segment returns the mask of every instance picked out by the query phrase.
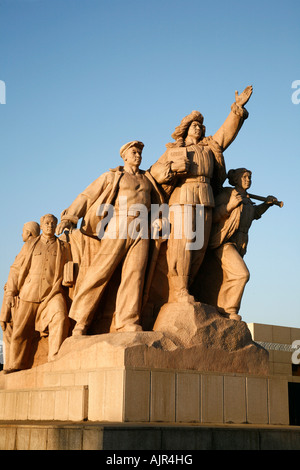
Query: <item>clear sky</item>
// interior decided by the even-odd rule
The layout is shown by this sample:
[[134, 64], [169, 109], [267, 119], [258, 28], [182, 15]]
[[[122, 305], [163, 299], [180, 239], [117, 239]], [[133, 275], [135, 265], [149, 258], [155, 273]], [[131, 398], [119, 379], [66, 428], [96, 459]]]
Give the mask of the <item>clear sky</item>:
[[1, 206], [1, 241], [0, 287], [5, 285], [11, 264], [22, 246], [21, 231], [24, 223], [50, 212], [58, 216], [88, 184], [110, 168], [121, 164], [119, 149], [126, 142], [136, 139], [144, 142], [142, 169], [146, 169], [164, 152], [166, 143], [172, 141], [171, 134], [184, 116], [197, 109], [204, 115], [208, 135], [214, 134], [228, 115], [237, 89], [240, 93], [247, 85], [253, 85], [254, 92], [247, 106], [249, 116], [237, 138], [224, 154], [227, 168], [248, 167], [253, 173], [252, 193], [265, 195], [272, 194], [284, 201], [284, 208], [272, 207], [261, 220], [254, 222], [245, 259], [251, 274], [243, 299], [241, 313], [245, 321], [286, 326], [300, 327], [299, 276], [299, 203], [297, 197], [300, 170], [299, 141], [300, 104], [292, 103], [292, 82], [300, 79], [299, 55], [300, 33], [300, 0], [273, 1], [265, 0], [241, 1], [157, 0], [0, 0], [0, 79], [6, 84], [6, 104], [0, 104]]

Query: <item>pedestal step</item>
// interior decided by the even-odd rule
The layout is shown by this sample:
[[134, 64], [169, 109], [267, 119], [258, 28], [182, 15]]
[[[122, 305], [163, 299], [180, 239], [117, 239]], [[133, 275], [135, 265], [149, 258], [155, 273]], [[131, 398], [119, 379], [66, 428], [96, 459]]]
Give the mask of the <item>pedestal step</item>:
[[0, 390], [0, 420], [18, 421], [25, 420], [49, 420], [72, 421], [82, 421], [87, 419], [88, 409], [88, 386], [67, 386], [65, 387], [55, 387], [31, 389], [5, 390]]
[[[41, 372], [36, 377], [36, 381], [29, 389], [28, 376], [24, 371], [8, 375], [10, 387], [0, 391], [0, 420], [44, 420], [81, 421], [86, 419], [90, 421], [164, 423], [233, 423], [238, 424], [289, 425], [289, 410], [288, 381], [284, 378], [247, 376], [243, 374], [200, 373], [196, 371], [125, 368], [80, 370], [79, 371]], [[18, 378], [24, 388], [16, 388], [11, 385], [13, 381], [15, 386]]]
[[[182, 426], [178, 425], [132, 425], [124, 424], [116, 425], [100, 423], [79, 423], [75, 424], [61, 423], [25, 423], [0, 423], [0, 450], [99, 450], [108, 451], [97, 454], [97, 462], [99, 466], [114, 462], [112, 458], [126, 455], [126, 459], [131, 455], [127, 465], [132, 464], [133, 456], [137, 456], [142, 466], [145, 461], [147, 466], [151, 461], [157, 467], [160, 461], [160, 454], [152, 451], [174, 451], [170, 455], [179, 459], [178, 464], [201, 464], [203, 460], [202, 454], [191, 452], [202, 450], [300, 450], [300, 427], [269, 427], [239, 426], [229, 425], [225, 426], [199, 425]], [[31, 455], [22, 455], [23, 460], [26, 456], [31, 459]], [[51, 455], [47, 454], [47, 462]], [[128, 451], [137, 451], [129, 454]], [[121, 451], [125, 451], [124, 455]]]

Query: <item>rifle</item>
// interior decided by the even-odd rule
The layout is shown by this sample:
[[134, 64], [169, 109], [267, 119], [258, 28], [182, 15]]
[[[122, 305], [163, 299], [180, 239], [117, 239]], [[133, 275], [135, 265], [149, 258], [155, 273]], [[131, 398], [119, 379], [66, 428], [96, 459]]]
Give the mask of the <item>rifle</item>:
[[[264, 197], [248, 193], [247, 193], [249, 197], [257, 200], [265, 202], [267, 199], [268, 198]], [[274, 203], [274, 205], [276, 205], [280, 207], [281, 208], [282, 208], [284, 204], [283, 201], [277, 201], [277, 199]]]

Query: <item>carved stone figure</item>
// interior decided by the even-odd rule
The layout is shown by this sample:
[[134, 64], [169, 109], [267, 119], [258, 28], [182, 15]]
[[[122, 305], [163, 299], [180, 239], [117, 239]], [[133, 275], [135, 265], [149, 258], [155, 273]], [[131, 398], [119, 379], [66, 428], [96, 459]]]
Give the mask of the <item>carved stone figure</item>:
[[[70, 318], [76, 321], [76, 325], [73, 331], [73, 335], [83, 335], [87, 333], [104, 293], [105, 289], [117, 268], [121, 265], [121, 278], [118, 286], [114, 316], [114, 328], [118, 331], [136, 331], [141, 330], [140, 317], [145, 272], [148, 260], [149, 244], [149, 233], [138, 234], [134, 228], [135, 237], [130, 231], [140, 220], [137, 216], [138, 211], [145, 207], [147, 222], [150, 208], [152, 202], [158, 203], [162, 200], [154, 180], [150, 174], [139, 169], [141, 163], [144, 144], [138, 141], [131, 141], [120, 148], [120, 154], [124, 161], [124, 166], [112, 170], [102, 175], [87, 187], [62, 214], [61, 221], [57, 229], [58, 235], [65, 229], [71, 229], [82, 217], [81, 231], [84, 235], [84, 247], [80, 262], [80, 266], [72, 303], [69, 314]], [[102, 226], [99, 210], [105, 203], [109, 208], [114, 207], [114, 212], [106, 227], [102, 216]]]
[[31, 366], [30, 361], [32, 344], [36, 331], [44, 336], [48, 335], [48, 360], [54, 360], [64, 339], [68, 336], [69, 328], [69, 323], [63, 285], [63, 274], [66, 263], [70, 261], [70, 250], [68, 244], [58, 239], [55, 235], [57, 220], [51, 213], [42, 217], [40, 222], [42, 234], [25, 242], [19, 254], [11, 267], [6, 287], [5, 301], [8, 309], [14, 308], [14, 314], [9, 356], [9, 370], [13, 371], [27, 368]]
[[28, 241], [31, 237], [35, 237], [39, 236], [40, 232], [40, 226], [37, 222], [31, 221], [30, 222], [26, 222], [23, 227], [22, 236], [22, 238], [24, 242]]
[[224, 123], [213, 136], [205, 137], [205, 127], [203, 123], [203, 117], [198, 111], [194, 111], [183, 119], [172, 135], [176, 143], [167, 144], [167, 150], [151, 168], [151, 173], [158, 183], [162, 184], [165, 191], [169, 196], [169, 206], [179, 205], [183, 211], [184, 206], [189, 205], [193, 207], [193, 219], [195, 225], [197, 218], [196, 205], [204, 205], [204, 243], [202, 249], [192, 250], [186, 249], [187, 243], [191, 241], [184, 236], [177, 238], [172, 231], [168, 243], [166, 256], [167, 256], [169, 287], [169, 302], [180, 301], [194, 301], [189, 289], [202, 263], [208, 243], [212, 221], [212, 210], [214, 206], [214, 197], [221, 189], [226, 177], [226, 171], [223, 153], [233, 141], [237, 135], [244, 121], [248, 116], [248, 112], [244, 107], [252, 93], [252, 87], [248, 86], [240, 95], [236, 91], [236, 99], [232, 106], [231, 111]]
[[[230, 112], [224, 123], [214, 135], [206, 137], [203, 115], [195, 111], [184, 117], [172, 135], [175, 142], [167, 144], [167, 151], [146, 172], [140, 169], [144, 144], [137, 140], [126, 143], [119, 151], [124, 164], [102, 174], [77, 196], [70, 206], [62, 212], [59, 225], [55, 216], [48, 214], [41, 218], [40, 228], [32, 223], [23, 225], [24, 244], [9, 272], [0, 319], [9, 347], [6, 372], [13, 372], [55, 360], [55, 365], [43, 365], [46, 371], [72, 364], [72, 369], [90, 367], [96, 357], [95, 368], [122, 366], [152, 368], [265, 374], [268, 369], [268, 354], [262, 347], [253, 342], [250, 331], [239, 315], [241, 300], [250, 274], [243, 259], [246, 252], [249, 227], [273, 204], [281, 205], [273, 195], [263, 199], [248, 193], [251, 183], [251, 172], [244, 168], [226, 171], [223, 153], [235, 139], [248, 115], [245, 105], [253, 94], [251, 86], [236, 96]], [[196, 245], [197, 232], [203, 228], [203, 244]], [[170, 221], [171, 227], [169, 239], [163, 232]], [[232, 187], [222, 187], [227, 177]], [[256, 206], [251, 199], [264, 201]], [[97, 334], [122, 331], [122, 334]], [[163, 213], [167, 207], [170, 220]]]
[[[3, 331], [3, 337], [5, 349], [5, 359], [4, 370], [6, 370], [9, 363], [9, 355], [11, 339], [14, 317], [14, 307], [8, 307], [5, 298], [7, 285], [5, 283], [4, 290], [4, 295], [0, 315], [0, 325]], [[23, 226], [22, 234], [22, 238], [23, 242], [25, 242], [32, 238], [36, 238], [40, 233], [40, 227], [38, 223], [33, 221], [29, 221], [31, 222], [26, 222]], [[17, 298], [14, 302], [16, 303]]]
[[243, 259], [247, 249], [248, 239], [248, 232], [253, 221], [259, 219], [270, 207], [278, 202], [274, 196], [268, 196], [262, 204], [256, 205], [252, 202], [247, 192], [251, 185], [251, 179], [252, 173], [246, 167], [228, 171], [228, 178], [229, 184], [235, 187], [226, 187], [215, 197], [215, 207], [213, 213], [213, 222], [209, 245], [210, 249], [222, 271], [222, 281], [217, 293], [217, 307], [219, 312], [227, 316], [231, 319], [240, 320], [241, 316], [238, 314], [245, 286], [249, 279], [249, 271]]

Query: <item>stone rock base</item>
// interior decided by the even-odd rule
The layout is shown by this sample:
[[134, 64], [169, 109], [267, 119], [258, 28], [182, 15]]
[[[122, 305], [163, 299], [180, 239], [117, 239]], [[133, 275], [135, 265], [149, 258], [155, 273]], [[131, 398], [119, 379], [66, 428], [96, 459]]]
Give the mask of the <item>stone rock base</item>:
[[111, 333], [99, 335], [70, 337], [64, 342], [56, 359], [28, 370], [6, 374], [0, 373], [0, 420], [21, 420], [88, 421], [164, 423], [217, 423], [288, 424], [288, 387], [286, 378], [280, 379], [268, 375], [268, 352], [253, 341], [246, 323], [222, 318], [213, 307], [198, 303], [193, 304], [166, 304], [159, 313], [153, 331]]
[[189, 370], [194, 370], [203, 372], [242, 373], [260, 375], [267, 375], [269, 371], [269, 355], [267, 351], [252, 340], [251, 334], [246, 323], [242, 321], [230, 320], [221, 316], [215, 308], [201, 303], [167, 303], [160, 310], [152, 331], [112, 333], [91, 336], [73, 337], [68, 338], [62, 346], [56, 362], [70, 359], [74, 363], [94, 360], [94, 364], [101, 367], [114, 367], [118, 366]]
[[268, 373], [269, 363], [269, 356], [267, 351], [252, 340], [251, 333], [246, 323], [242, 321], [231, 320], [222, 316], [215, 307], [197, 302], [191, 303], [186, 302], [182, 303], [167, 303], [161, 308], [153, 328], [154, 332], [163, 332], [176, 346], [173, 352], [174, 357], [181, 349], [178, 367], [204, 371], [233, 372], [264, 375]]
[[85, 421], [147, 423], [165, 423], [226, 424], [233, 423], [238, 424], [289, 425], [289, 411], [288, 382], [286, 377], [279, 378], [274, 376], [259, 376], [240, 374], [221, 373], [139, 367], [85, 367], [82, 363], [73, 368], [57, 368], [57, 364], [52, 363], [50, 367], [39, 366], [31, 370], [12, 373], [4, 377], [3, 383], [4, 387], [0, 392], [0, 421], [68, 421], [72, 422]]

